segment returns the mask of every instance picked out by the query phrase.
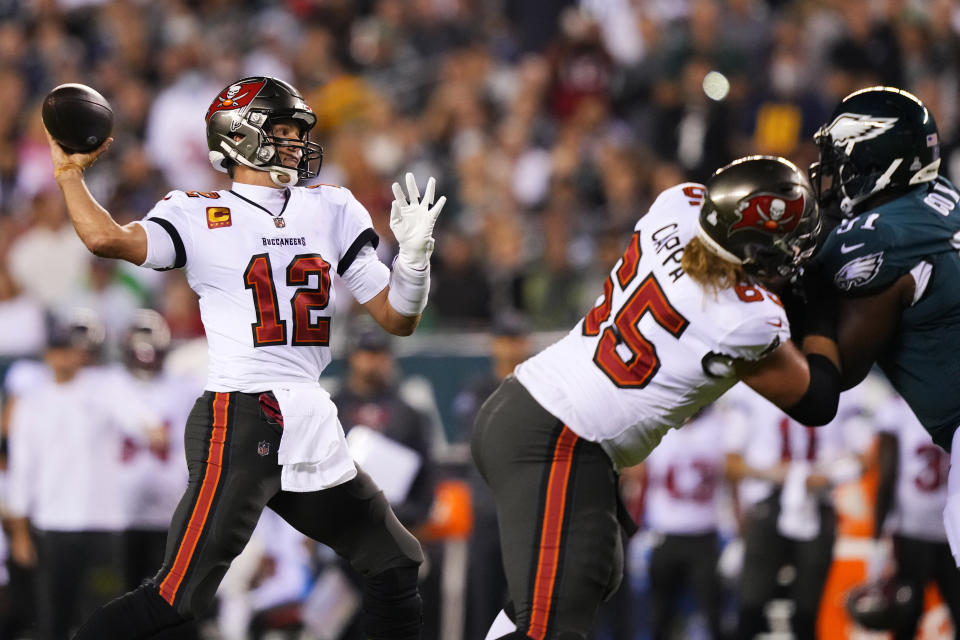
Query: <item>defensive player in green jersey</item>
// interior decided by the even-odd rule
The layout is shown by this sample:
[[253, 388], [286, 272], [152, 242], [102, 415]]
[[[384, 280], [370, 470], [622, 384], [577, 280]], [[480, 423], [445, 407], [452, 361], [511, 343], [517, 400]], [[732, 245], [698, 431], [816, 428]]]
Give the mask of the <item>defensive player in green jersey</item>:
[[873, 87], [850, 94], [839, 104], [831, 119], [814, 137], [820, 149], [820, 161], [811, 167], [811, 176], [823, 207], [839, 203], [844, 218], [825, 240], [813, 263], [838, 291], [836, 329], [841, 358], [843, 388], [850, 388], [863, 379], [875, 362], [879, 365], [938, 445], [953, 453], [948, 504], [944, 516], [953, 554], [960, 565], [960, 447], [955, 440], [960, 414], [960, 304], [960, 191], [939, 173], [940, 161], [938, 131], [932, 114], [920, 100], [906, 91], [887, 87]]

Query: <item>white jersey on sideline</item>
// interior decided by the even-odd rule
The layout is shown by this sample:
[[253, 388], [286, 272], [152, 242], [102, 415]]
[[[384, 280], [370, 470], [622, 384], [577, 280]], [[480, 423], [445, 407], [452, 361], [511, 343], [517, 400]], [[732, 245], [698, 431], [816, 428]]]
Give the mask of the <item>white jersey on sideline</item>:
[[759, 359], [790, 337], [787, 318], [778, 298], [760, 287], [744, 286], [711, 293], [695, 282], [680, 267], [683, 248], [694, 235], [705, 189], [701, 184], [685, 183], [664, 191], [637, 224], [627, 250], [604, 284], [604, 294], [593, 309], [562, 339], [517, 367], [516, 376], [533, 397], [579, 436], [601, 444], [616, 465], [623, 467], [641, 462], [669, 429], [681, 425], [702, 407], [716, 399], [737, 381], [730, 359]]
[[947, 480], [950, 463], [950, 455], [932, 441], [930, 434], [925, 430], [904, 400], [898, 395], [894, 395], [889, 402], [877, 412], [876, 431], [893, 435], [898, 441], [898, 474], [893, 505], [886, 524], [892, 531], [907, 537], [934, 542], [947, 542], [943, 518], [943, 511], [946, 505], [948, 492]]
[[71, 381], [60, 384], [51, 382], [17, 398], [10, 418], [8, 489], [8, 508], [13, 517], [29, 517], [32, 524], [40, 530], [57, 531], [121, 531], [126, 525], [121, 477], [121, 461], [124, 437], [129, 437], [142, 442], [146, 440], [146, 431], [159, 423], [155, 413], [117, 386], [115, 373], [105, 367], [90, 367], [80, 371]]
[[724, 471], [724, 453], [718, 442], [722, 441], [722, 426], [710, 407], [682, 428], [668, 432], [645, 461], [646, 487], [644, 503], [644, 527], [659, 533], [681, 535], [695, 535], [717, 531], [718, 525], [720, 490]]
[[[788, 417], [784, 412], [744, 384], [739, 384], [721, 400], [717, 417], [723, 422], [722, 445], [725, 451], [741, 453], [747, 466], [758, 469], [771, 469], [781, 464], [800, 463], [809, 465], [812, 471], [834, 477], [846, 476], [849, 481], [860, 475], [859, 464], [856, 468], [850, 467], [851, 457], [864, 454], [873, 442], [874, 434], [870, 423], [875, 402], [873, 382], [869, 380], [841, 394], [837, 413], [834, 419], [826, 425], [818, 427], [805, 426]], [[741, 510], [745, 511], [754, 504], [770, 496], [778, 488], [771, 481], [748, 477], [740, 481], [738, 489]], [[827, 493], [823, 495], [829, 501], [831, 494]]]
[[154, 411], [167, 431], [168, 441], [165, 449], [159, 450], [143, 440], [126, 437], [121, 458], [122, 466], [121, 470], [127, 528], [141, 530], [165, 530], [169, 525], [175, 509], [187, 486], [188, 474], [184, 449], [184, 429], [189, 414], [201, 390], [193, 379], [162, 373], [151, 379], [141, 379], [124, 369], [117, 369], [118, 387], [136, 402]]
[[143, 266], [158, 268], [185, 267], [187, 280], [197, 294], [209, 348], [208, 391], [261, 392], [278, 382], [316, 381], [331, 358], [329, 344], [330, 318], [333, 314], [335, 291], [330, 282], [335, 274], [342, 276], [352, 294], [361, 303], [367, 302], [388, 285], [389, 269], [379, 261], [374, 250], [379, 241], [367, 211], [346, 188], [324, 185], [278, 189], [235, 183], [231, 189], [213, 192], [171, 191], [140, 223], [148, 234], [148, 256]]

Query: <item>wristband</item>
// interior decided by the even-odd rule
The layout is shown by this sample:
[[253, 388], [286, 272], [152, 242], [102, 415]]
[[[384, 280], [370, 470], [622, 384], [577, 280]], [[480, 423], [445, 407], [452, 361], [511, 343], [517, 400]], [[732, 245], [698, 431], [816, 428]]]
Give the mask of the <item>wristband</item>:
[[420, 315], [426, 306], [430, 285], [430, 266], [428, 261], [426, 268], [422, 270], [415, 269], [399, 258], [394, 260], [389, 283], [388, 302], [399, 313], [404, 316], [411, 317]]
[[54, 175], [55, 179], [60, 177], [64, 173], [76, 169], [82, 176], [83, 170], [78, 164], [72, 163], [68, 163], [59, 166], [54, 169]]

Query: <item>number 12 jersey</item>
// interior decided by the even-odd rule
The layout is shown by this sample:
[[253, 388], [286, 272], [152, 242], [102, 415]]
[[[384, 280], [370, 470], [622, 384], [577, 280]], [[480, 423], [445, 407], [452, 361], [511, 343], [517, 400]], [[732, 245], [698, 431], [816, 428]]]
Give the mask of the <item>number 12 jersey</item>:
[[732, 366], [734, 359], [759, 360], [789, 338], [788, 320], [777, 297], [759, 286], [746, 284], [714, 292], [703, 288], [681, 269], [682, 248], [694, 237], [705, 190], [702, 184], [684, 183], [664, 191], [637, 224], [624, 255], [613, 267], [596, 306], [562, 339], [518, 366], [515, 375], [534, 398], [580, 437], [600, 443], [617, 466], [630, 466], [643, 460], [670, 428], [681, 426], [702, 407], [716, 399], [738, 381]]
[[183, 267], [190, 287], [198, 294], [200, 311], [208, 343], [209, 360], [207, 390], [255, 392], [264, 391], [281, 382], [316, 381], [331, 358], [329, 346], [330, 325], [335, 299], [332, 277], [340, 275], [357, 301], [365, 304], [388, 285], [389, 269], [379, 261], [374, 250], [378, 242], [369, 214], [347, 189], [325, 185], [276, 189], [235, 183], [232, 189], [213, 192], [172, 192], [156, 205], [141, 224], [148, 234], [148, 255], [144, 266], [162, 269]]

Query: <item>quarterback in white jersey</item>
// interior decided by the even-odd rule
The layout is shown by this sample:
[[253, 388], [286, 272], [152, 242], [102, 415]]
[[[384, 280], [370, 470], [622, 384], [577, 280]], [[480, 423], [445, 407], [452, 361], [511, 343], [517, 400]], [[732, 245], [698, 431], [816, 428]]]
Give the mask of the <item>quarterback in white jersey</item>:
[[364, 608], [367, 636], [373, 640], [417, 639], [421, 622], [416, 570], [423, 557], [416, 539], [400, 525], [381, 492], [350, 456], [335, 407], [317, 380], [330, 358], [329, 341], [335, 274], [384, 330], [408, 336], [416, 327], [428, 296], [433, 226], [446, 198], [434, 202], [435, 180], [429, 179], [422, 199], [412, 173], [406, 176], [407, 193], [395, 182], [390, 224], [398, 242], [398, 255], [391, 270], [373, 252], [378, 242], [369, 215], [347, 189], [325, 185], [297, 186], [299, 179], [314, 177], [323, 152], [308, 136], [318, 120], [295, 87], [277, 78], [249, 77], [230, 84], [214, 98], [205, 116], [210, 162], [234, 179], [231, 189], [211, 192], [173, 191], [141, 221], [120, 227], [86, 189], [82, 174], [110, 144], [88, 153], [68, 154], [49, 138], [54, 171], [78, 235], [92, 253], [157, 269], [182, 268], [198, 297], [209, 348], [208, 385], [187, 419], [184, 442], [190, 481], [171, 521], [163, 565], [152, 580], [101, 609], [80, 629], [76, 639], [197, 637], [193, 622], [211, 604], [220, 578], [245, 544], [266, 504], [305, 535], [334, 548], [366, 578]]
[[821, 425], [835, 413], [838, 393], [830, 383], [840, 378], [833, 339], [815, 335], [805, 339], [806, 356], [790, 341], [787, 316], [771, 288], [783, 283], [812, 252], [820, 218], [806, 175], [785, 159], [752, 155], [718, 170], [705, 185], [685, 183], [664, 191], [637, 225], [623, 257], [614, 265], [598, 303], [567, 336], [517, 367], [480, 410], [472, 438], [473, 458], [497, 501], [503, 556], [516, 628], [503, 638], [586, 638], [599, 604], [620, 582], [623, 552], [618, 524], [617, 468], [641, 462], [670, 428], [678, 427], [740, 379], [802, 422]]

